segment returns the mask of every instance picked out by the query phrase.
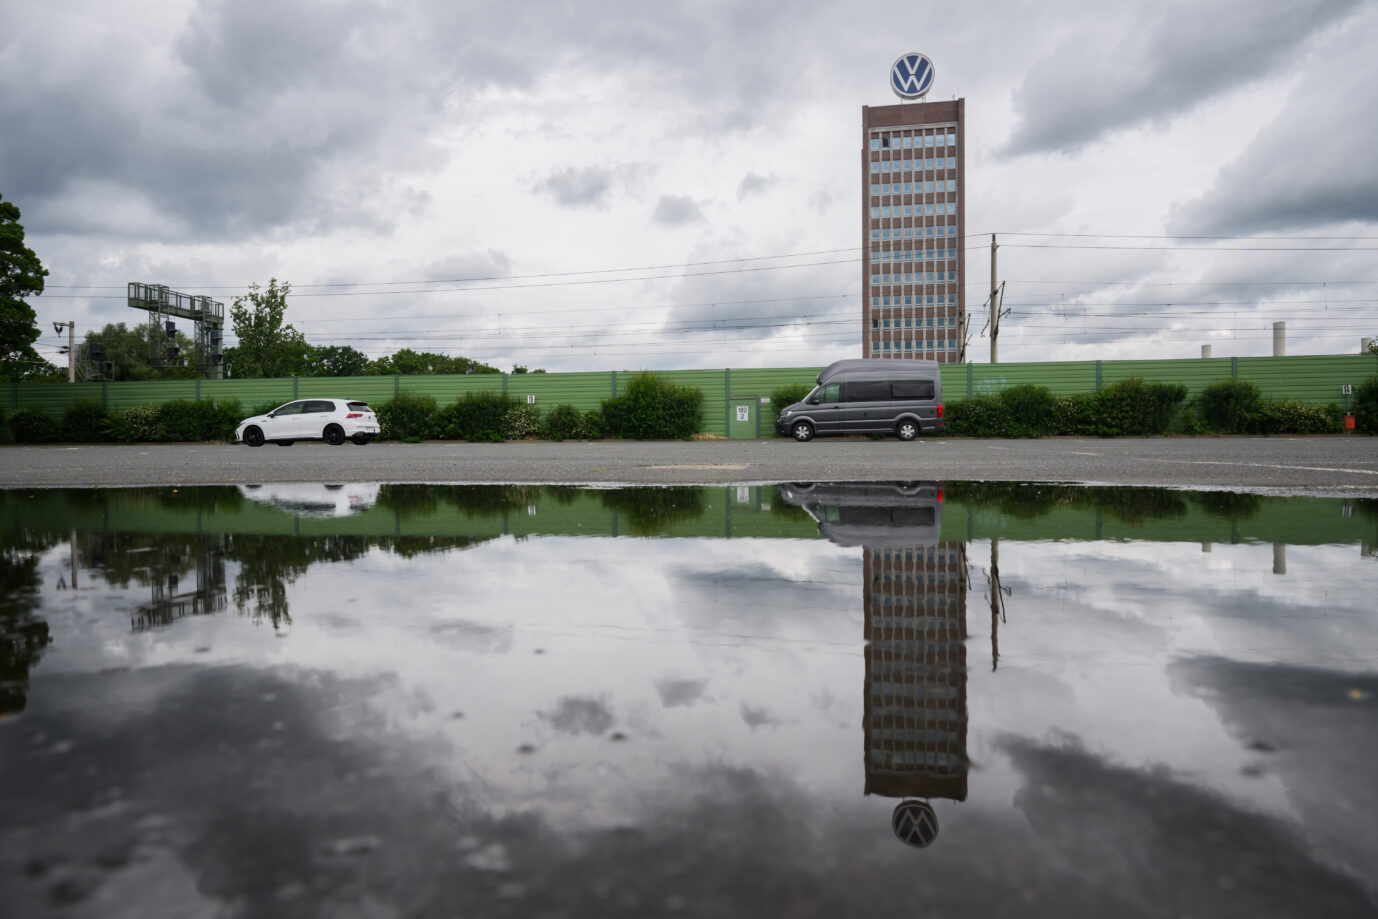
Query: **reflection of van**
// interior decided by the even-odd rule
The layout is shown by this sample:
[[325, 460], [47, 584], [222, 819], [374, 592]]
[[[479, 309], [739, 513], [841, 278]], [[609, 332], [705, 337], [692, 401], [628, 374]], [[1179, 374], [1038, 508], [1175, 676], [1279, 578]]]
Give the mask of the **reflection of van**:
[[930, 481], [902, 483], [869, 482], [861, 483], [791, 483], [778, 485], [781, 498], [789, 504], [802, 508], [817, 522], [820, 535], [834, 543], [845, 546], [865, 546], [869, 548], [909, 547], [935, 545], [940, 540], [942, 521], [942, 495], [940, 483]]
[[940, 372], [938, 362], [926, 360], [851, 359], [834, 362], [822, 371], [817, 378], [818, 386], [801, 402], [785, 407], [776, 419], [776, 433], [790, 435], [800, 442], [811, 440], [815, 435], [892, 433], [902, 440], [912, 440], [921, 433], [942, 433], [944, 429]]

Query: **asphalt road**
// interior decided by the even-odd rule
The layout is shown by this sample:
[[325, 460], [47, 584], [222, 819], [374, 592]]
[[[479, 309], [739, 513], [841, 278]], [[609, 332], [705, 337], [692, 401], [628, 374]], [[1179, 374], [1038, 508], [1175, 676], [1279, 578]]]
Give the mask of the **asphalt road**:
[[348, 482], [732, 484], [792, 481], [911, 480], [919, 479], [1035, 481], [1217, 487], [1318, 494], [1331, 492], [1378, 498], [1378, 438], [1332, 437], [988, 440], [924, 438], [908, 444], [893, 440], [829, 439], [800, 444], [787, 440], [660, 442], [522, 442], [491, 444], [444, 442], [332, 447], [317, 443], [255, 448], [217, 444], [108, 446], [17, 446], [0, 448], [0, 487], [175, 485], [278, 482]]

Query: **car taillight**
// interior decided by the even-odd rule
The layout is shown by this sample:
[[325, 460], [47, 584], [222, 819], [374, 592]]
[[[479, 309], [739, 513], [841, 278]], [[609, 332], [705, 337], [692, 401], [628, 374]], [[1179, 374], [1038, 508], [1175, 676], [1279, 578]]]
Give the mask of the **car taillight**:
[[941, 503], [944, 499], [944, 493], [942, 488], [937, 488], [937, 502]]
[[943, 418], [943, 405], [939, 403], [936, 407], [937, 418]]
[[362, 413], [348, 413], [346, 416], [347, 419], [351, 419], [358, 418], [362, 417]]

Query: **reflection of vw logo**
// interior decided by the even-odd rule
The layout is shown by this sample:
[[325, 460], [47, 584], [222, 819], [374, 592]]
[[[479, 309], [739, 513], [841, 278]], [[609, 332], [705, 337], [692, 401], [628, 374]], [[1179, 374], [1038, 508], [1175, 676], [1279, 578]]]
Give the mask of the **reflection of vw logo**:
[[934, 68], [930, 59], [920, 53], [907, 53], [896, 60], [891, 69], [890, 80], [892, 90], [902, 99], [912, 100], [922, 98], [930, 90], [934, 76]]
[[896, 837], [907, 845], [917, 848], [925, 848], [935, 840], [939, 830], [936, 814], [927, 802], [908, 800], [898, 804], [892, 814], [892, 829]]

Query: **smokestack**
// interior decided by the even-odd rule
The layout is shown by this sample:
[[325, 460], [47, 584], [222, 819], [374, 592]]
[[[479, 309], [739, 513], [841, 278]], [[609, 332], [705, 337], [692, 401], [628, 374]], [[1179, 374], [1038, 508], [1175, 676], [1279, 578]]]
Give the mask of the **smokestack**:
[[1273, 322], [1273, 357], [1279, 357], [1286, 356], [1286, 325], [1285, 321]]
[[1207, 359], [1212, 357], [1212, 344], [1203, 344], [1201, 347], [1201, 358]]
[[1360, 353], [1367, 353], [1372, 346], [1373, 338], [1361, 338], [1361, 342]]

